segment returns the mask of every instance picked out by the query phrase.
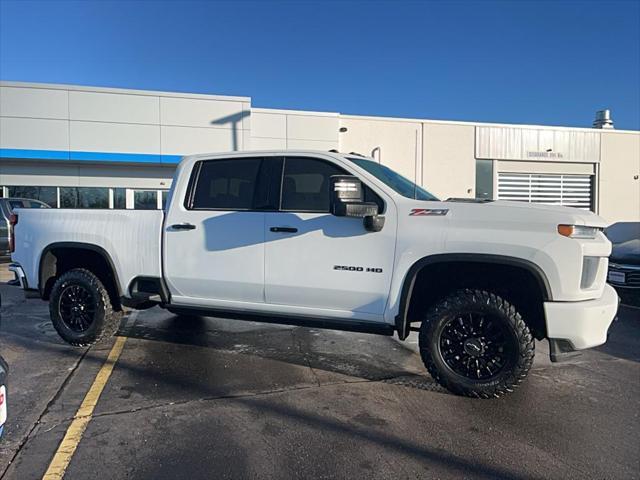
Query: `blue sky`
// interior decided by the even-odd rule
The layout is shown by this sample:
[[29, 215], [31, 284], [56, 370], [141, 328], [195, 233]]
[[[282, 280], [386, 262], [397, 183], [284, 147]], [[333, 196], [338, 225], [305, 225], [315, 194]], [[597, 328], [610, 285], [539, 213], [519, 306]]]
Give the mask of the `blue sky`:
[[354, 114], [553, 125], [590, 126], [597, 108], [611, 107], [616, 128], [640, 130], [640, 1], [627, 1], [451, 2], [311, 2], [116, 1], [44, 2], [0, 0], [0, 79], [251, 96], [254, 106], [340, 112]]

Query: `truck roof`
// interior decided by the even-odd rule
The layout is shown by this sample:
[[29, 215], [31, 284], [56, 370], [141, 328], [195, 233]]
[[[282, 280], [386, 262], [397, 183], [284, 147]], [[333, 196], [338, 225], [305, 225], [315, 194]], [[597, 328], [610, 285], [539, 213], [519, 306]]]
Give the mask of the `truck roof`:
[[349, 156], [356, 156], [373, 160], [373, 158], [354, 152], [347, 153], [334, 150], [325, 151], [325, 150], [304, 149], [286, 150], [278, 149], [280, 150], [250, 150], [226, 152], [216, 152], [197, 154], [184, 156], [181, 162], [194, 161], [205, 159], [222, 158], [228, 158], [254, 156], [275, 156], [280, 155], [285, 156], [306, 155], [304, 156], [313, 155], [336, 156], [345, 158]]

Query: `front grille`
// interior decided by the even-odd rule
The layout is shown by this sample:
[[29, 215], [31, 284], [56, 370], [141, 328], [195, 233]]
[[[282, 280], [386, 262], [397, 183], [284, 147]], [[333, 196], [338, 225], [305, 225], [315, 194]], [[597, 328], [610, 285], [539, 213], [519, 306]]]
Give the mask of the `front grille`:
[[[640, 288], [640, 267], [632, 265], [609, 264], [609, 270], [610, 274], [608, 277], [608, 282], [613, 285], [623, 287]], [[614, 277], [612, 278], [611, 272], [614, 272], [624, 274], [624, 283]]]

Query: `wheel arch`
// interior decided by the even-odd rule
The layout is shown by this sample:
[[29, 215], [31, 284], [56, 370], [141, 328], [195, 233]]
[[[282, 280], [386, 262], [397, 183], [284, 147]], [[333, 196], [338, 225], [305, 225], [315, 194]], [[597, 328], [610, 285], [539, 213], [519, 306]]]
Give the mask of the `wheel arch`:
[[[38, 277], [38, 289], [41, 298], [47, 299], [53, 283], [60, 274], [72, 268], [88, 267], [84, 263], [89, 259], [89, 265], [93, 266], [100, 265], [100, 270], [92, 272], [102, 280], [112, 297], [112, 301], [118, 302], [123, 293], [113, 259], [105, 249], [97, 245], [80, 242], [55, 242], [46, 246], [43, 250], [39, 260]], [[80, 254], [78, 258], [71, 260], [60, 255], [73, 253]], [[57, 268], [62, 265], [62, 269]]]
[[526, 272], [534, 278], [544, 301], [551, 301], [553, 297], [549, 281], [541, 267], [533, 262], [521, 258], [495, 254], [457, 253], [450, 253], [426, 256], [418, 260], [409, 268], [402, 284], [398, 313], [395, 318], [395, 325], [398, 336], [402, 341], [410, 334], [410, 309], [412, 297], [418, 276], [425, 269], [436, 265], [451, 264], [486, 264], [494, 266], [503, 266], [516, 268]]

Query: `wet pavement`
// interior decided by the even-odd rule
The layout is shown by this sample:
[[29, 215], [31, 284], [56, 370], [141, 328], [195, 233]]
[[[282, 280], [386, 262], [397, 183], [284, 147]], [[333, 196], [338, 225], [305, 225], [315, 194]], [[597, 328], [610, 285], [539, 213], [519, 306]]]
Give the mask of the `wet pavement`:
[[[132, 314], [124, 319], [118, 334], [127, 340], [66, 473], [67, 478], [363, 478], [598, 478], [640, 478], [640, 310], [624, 308], [607, 344], [565, 364], [549, 364], [546, 343], [538, 343], [536, 364], [525, 384], [513, 394], [496, 400], [474, 400], [451, 395], [432, 382], [411, 343], [402, 344], [389, 337], [211, 318], [185, 319], [157, 308]], [[0, 444], [0, 474], [7, 479], [42, 478], [77, 409], [104, 362], [113, 342], [88, 349], [70, 347], [60, 340], [49, 321], [45, 302], [24, 299], [18, 288], [0, 285], [3, 300], [0, 351], [10, 365], [9, 420]]]

